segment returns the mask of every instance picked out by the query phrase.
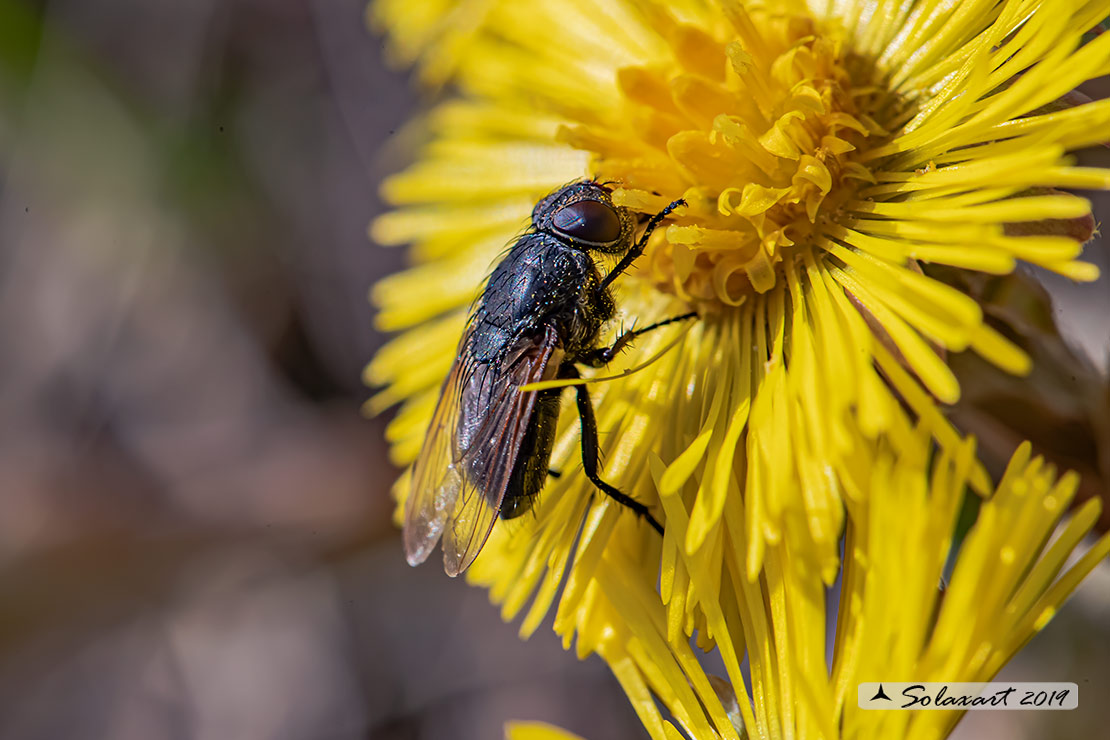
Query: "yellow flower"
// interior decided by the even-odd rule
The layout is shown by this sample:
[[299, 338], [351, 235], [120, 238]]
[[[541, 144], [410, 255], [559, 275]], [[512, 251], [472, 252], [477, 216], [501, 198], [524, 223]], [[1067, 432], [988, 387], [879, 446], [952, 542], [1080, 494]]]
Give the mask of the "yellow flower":
[[[855, 460], [852, 485], [860, 495], [850, 506], [830, 672], [826, 665], [826, 590], [818, 575], [790, 568], [790, 546], [777, 544], [758, 580], [749, 582], [733, 560], [712, 579], [705, 555], [685, 555], [662, 575], [672, 584], [680, 572], [691, 573], [690, 587], [663, 593], [672, 603], [662, 605], [651, 582], [624, 576], [638, 567], [635, 553], [609, 548], [595, 568], [595, 583], [574, 610], [580, 628], [579, 651], [596, 651], [609, 662], [651, 736], [657, 740], [681, 737], [660, 714], [652, 695], [656, 695], [690, 738], [739, 738], [741, 726], [754, 738], [939, 738], [947, 735], [963, 713], [955, 711], [897, 712], [859, 710], [855, 688], [863, 681], [987, 681], [1048, 621], [1082, 578], [1110, 552], [1110, 536], [1104, 537], [1061, 575], [1065, 561], [1099, 517], [1098, 501], [1087, 501], [1048, 543], [1076, 490], [1078, 479], [1073, 473], [1060, 478], [1023, 444], [959, 550], [947, 589], [939, 591], [974, 453], [969, 444], [927, 466], [928, 440], [919, 436], [919, 444], [901, 452], [883, 448], [875, 458]], [[715, 639], [728, 679], [706, 674], [686, 639], [673, 604], [692, 597], [707, 607], [703, 630]], [[680, 507], [668, 507], [668, 533], [689, 525]], [[752, 691], [749, 697], [739, 666], [747, 645]], [[511, 740], [540, 740], [542, 736], [517, 726]], [[741, 503], [730, 498], [725, 517], [739, 520]], [[730, 533], [733, 546], [741, 545], [743, 535]]]
[[506, 740], [582, 740], [579, 737], [556, 727], [538, 722], [514, 722], [507, 725], [505, 729]]
[[[567, 473], [547, 484], [532, 516], [498, 524], [467, 578], [488, 587], [507, 620], [526, 610], [520, 633], [533, 632], [558, 598], [555, 629], [582, 654], [602, 653], [621, 680], [654, 738], [667, 733], [651, 699], [654, 691], [694, 737], [734, 736], [686, 642], [720, 647], [733, 687], [743, 695], [738, 665], [747, 645], [755, 695], [737, 702], [745, 723], [774, 738], [797, 732], [827, 736], [880, 719], [859, 716], [843, 693], [870, 661], [899, 649], [897, 667], [963, 680], [991, 674], [1020, 644], [1065, 595], [1038, 581], [973, 608], [964, 599], [975, 576], [961, 576], [941, 605], [935, 639], [950, 640], [950, 619], [975, 621], [973, 643], [942, 649], [924, 641], [929, 611], [893, 614], [908, 634], [883, 632], [876, 611], [932, 603], [939, 563], [901, 580], [870, 556], [914, 542], [941, 559], [962, 486], [989, 494], [990, 479], [939, 408], [960, 394], [943, 352], [971, 349], [1007, 371], [1025, 373], [1029, 358], [989, 324], [976, 301], [926, 274], [931, 263], [1004, 275], [1021, 259], [1083, 281], [1097, 272], [1078, 258], [1083, 244], [1044, 223], [1090, 218], [1089, 202], [1054, 187], [1110, 188], [1110, 170], [1076, 167], [1066, 152], [1107, 138], [1110, 100], [1063, 108], [1055, 103], [1082, 81], [1110, 72], [1110, 33], [1085, 41], [1082, 34], [1110, 14], [1110, 1], [1010, 0], [772, 3], [606, 0], [378, 0], [373, 16], [390, 31], [394, 52], [435, 83], [456, 82], [462, 94], [429, 114], [430, 143], [417, 164], [386, 181], [382, 193], [399, 208], [376, 221], [371, 233], [381, 244], [411, 244], [416, 266], [375, 286], [380, 328], [402, 332], [368, 366], [367, 381], [383, 388], [368, 408], [403, 404], [389, 430], [395, 461], [406, 466], [415, 458], [472, 300], [499, 254], [519, 231], [539, 196], [587, 175], [617, 182], [615, 202], [648, 214], [680, 196], [690, 203], [650, 243], [637, 268], [616, 282], [620, 323], [648, 323], [697, 308], [699, 321], [647, 334], [619, 365], [659, 358], [640, 372], [590, 386], [606, 458], [602, 477], [649, 506], [666, 527], [662, 538], [594, 489], [579, 468], [577, 421], [569, 410], [562, 415], [551, 466]], [[982, 575], [991, 554], [1023, 562], [1036, 554], [1066, 495], [1046, 493], [1045, 473], [1019, 460], [989, 510], [1004, 518], [1034, 506], [1013, 538], [981, 517], [977, 561], [964, 550], [965, 572]], [[846, 599], [833, 683], [824, 682], [824, 591], [843, 570]], [[403, 476], [395, 490], [403, 504], [409, 481]]]
[[[651, 246], [618, 297], [626, 320], [654, 321], [696, 304], [703, 317], [662, 361], [627, 379], [594, 386], [611, 482], [649, 503], [657, 496], [645, 462], [650, 451], [667, 463], [657, 495], [682, 497], [692, 518], [684, 543], [668, 543], [689, 553], [720, 546], [722, 515], [728, 497], [743, 496], [747, 576], [757, 576], [767, 549], [787, 538], [798, 545], [799, 557], [831, 581], [838, 564], [846, 460], [884, 439], [901, 445], [919, 422], [950, 452], [960, 439], [932, 400], [956, 401], [959, 386], [937, 349], [973, 349], [1013, 373], [1028, 370], [1026, 356], [985, 322], [975, 301], [920, 272], [917, 264], [934, 262], [1005, 273], [1021, 258], [1078, 278], [1094, 277], [1094, 267], [1074, 260], [1082, 245], [1066, 236], [1009, 234], [1005, 224], [1087, 216], [1089, 203], [1073, 195], [1029, 189], [1056, 186], [1110, 187], [1110, 171], [1072, 166], [1063, 151], [1099, 141], [1110, 122], [1110, 100], [1036, 114], [1088, 78], [1110, 71], [1110, 34], [1079, 46], [1081, 34], [1110, 12], [1110, 3], [1032, 2], [899, 2], [752, 5], [623, 1], [459, 2], [449, 14], [433, 3], [384, 0], [376, 7], [401, 47], [433, 68], [453, 70], [466, 95], [431, 114], [435, 138], [419, 163], [384, 183], [385, 197], [403, 207], [377, 221], [372, 233], [382, 243], [412, 242], [420, 266], [381, 282], [374, 291], [381, 328], [408, 331], [380, 353], [367, 371], [371, 383], [389, 386], [370, 403], [374, 409], [405, 401], [390, 433], [398, 463], [413, 460], [469, 305], [495, 257], [518, 230], [538, 196], [586, 174], [621, 181], [617, 201], [647, 212], [681, 196], [691, 205]], [[567, 547], [593, 489], [582, 475], [571, 475], [552, 485], [537, 517], [535, 562], [522, 588], [531, 588], [556, 547]], [[565, 414], [553, 464], [565, 469], [575, 465], [573, 415]], [[638, 348], [645, 358], [664, 345], [675, 332], [660, 332]], [[607, 501], [594, 502], [612, 528], [617, 512]], [[971, 483], [985, 492], [987, 477], [977, 468]], [[620, 525], [656, 544], [627, 517]]]

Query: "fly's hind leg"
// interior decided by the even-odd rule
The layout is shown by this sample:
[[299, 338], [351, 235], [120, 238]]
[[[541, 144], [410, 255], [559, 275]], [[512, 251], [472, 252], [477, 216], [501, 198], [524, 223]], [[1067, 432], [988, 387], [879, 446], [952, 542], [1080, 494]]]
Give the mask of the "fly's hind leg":
[[592, 350], [576, 360], [591, 367], [602, 367], [608, 364], [615, 357], [630, 343], [636, 338], [663, 326], [697, 317], [697, 312], [690, 312], [685, 314], [669, 318], [649, 325], [641, 329], [633, 329], [622, 333], [611, 346]]
[[[581, 425], [581, 448], [584, 471], [589, 479], [603, 492], [647, 521], [659, 534], [663, 534], [663, 527], [650, 513], [646, 506], [602, 480], [598, 472], [599, 445], [597, 425], [586, 385], [575, 386], [577, 404]], [[580, 378], [577, 368], [567, 363], [560, 369], [560, 376], [566, 378]]]

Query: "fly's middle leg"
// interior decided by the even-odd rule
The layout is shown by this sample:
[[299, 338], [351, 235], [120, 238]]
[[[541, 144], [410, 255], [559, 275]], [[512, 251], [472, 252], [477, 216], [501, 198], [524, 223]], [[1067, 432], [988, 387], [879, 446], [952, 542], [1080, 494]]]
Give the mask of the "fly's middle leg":
[[602, 367], [608, 364], [615, 357], [631, 342], [636, 338], [649, 332], [667, 325], [697, 317], [697, 312], [690, 312], [685, 314], [669, 318], [649, 325], [640, 329], [633, 329], [622, 333], [611, 346], [596, 349], [586, 353], [576, 360], [581, 363], [593, 367]]
[[[598, 471], [599, 445], [597, 423], [586, 385], [575, 386], [577, 406], [581, 424], [581, 448], [584, 471], [589, 479], [603, 492], [647, 521], [659, 534], [663, 534], [663, 527], [650, 513], [646, 506], [601, 479]], [[560, 370], [560, 376], [564, 378], [580, 378], [577, 368], [567, 363]]]

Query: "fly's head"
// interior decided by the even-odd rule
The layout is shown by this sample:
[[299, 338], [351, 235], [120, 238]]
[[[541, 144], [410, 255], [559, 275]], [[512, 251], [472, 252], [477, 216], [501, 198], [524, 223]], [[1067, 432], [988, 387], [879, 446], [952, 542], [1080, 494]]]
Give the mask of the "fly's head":
[[626, 251], [632, 244], [636, 221], [631, 212], [627, 209], [613, 204], [609, 188], [598, 182], [588, 180], [570, 184], [550, 194], [538, 202], [532, 212], [532, 225], [539, 232], [548, 234], [567, 244], [581, 249], [614, 254]]

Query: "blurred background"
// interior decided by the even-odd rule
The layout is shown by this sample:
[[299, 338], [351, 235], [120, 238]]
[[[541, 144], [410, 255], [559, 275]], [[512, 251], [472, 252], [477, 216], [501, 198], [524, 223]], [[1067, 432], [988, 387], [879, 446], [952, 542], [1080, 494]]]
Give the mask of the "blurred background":
[[[380, 177], [403, 166], [412, 149], [395, 143], [406, 120], [424, 105], [402, 74], [383, 67], [379, 39], [365, 27], [364, 0], [0, 0], [0, 738], [45, 740], [499, 738], [506, 719], [548, 720], [594, 740], [647, 737], [601, 660], [576, 661], [545, 629], [523, 644], [478, 591], [430, 566], [409, 569], [390, 521], [393, 470], [382, 438], [386, 418], [362, 419], [360, 370], [381, 342], [366, 295], [372, 281], [404, 264], [403, 252], [371, 246], [365, 228], [382, 207], [374, 192]], [[1105, 564], [1066, 609], [1005, 674], [1015, 680], [1073, 680], [1081, 685], [1080, 709], [1070, 713], [978, 713], [956, 737], [1101, 737], [1109, 711], [1094, 698], [1110, 694], [1110, 576]], [[1092, 329], [1083, 335], [1096, 364], [1106, 357], [1104, 284], [1064, 298]]]

